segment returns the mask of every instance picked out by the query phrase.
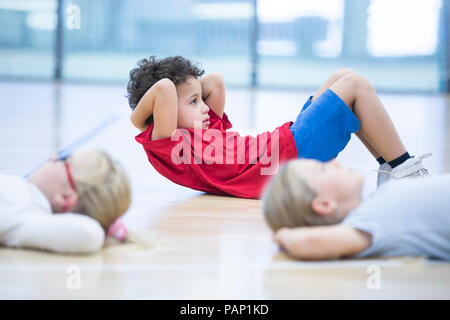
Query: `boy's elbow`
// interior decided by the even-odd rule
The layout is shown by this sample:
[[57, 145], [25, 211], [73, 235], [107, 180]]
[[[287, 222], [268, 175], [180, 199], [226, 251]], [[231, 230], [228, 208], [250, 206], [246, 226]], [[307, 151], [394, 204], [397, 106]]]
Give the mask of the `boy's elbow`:
[[168, 90], [171, 91], [175, 90], [176, 93], [176, 87], [172, 80], [171, 80], [167, 78], [163, 78], [154, 84], [152, 88], [158, 93], [156, 94], [161, 94], [161, 90], [163, 92]]
[[323, 246], [322, 240], [314, 235], [308, 235], [301, 238], [292, 248], [289, 253], [293, 257], [300, 260], [310, 260], [314, 261], [319, 260], [326, 260], [336, 258], [330, 251], [329, 253], [329, 248]]
[[136, 118], [136, 116], [134, 112], [130, 115], [130, 120], [134, 127], [138, 128], [139, 130], [140, 128], [140, 126]]
[[289, 251], [288, 251], [290, 255], [294, 258], [301, 260], [310, 260], [312, 256], [314, 243], [313, 239], [310, 238], [312, 237], [303, 237], [300, 239], [296, 239], [295, 243], [291, 245], [291, 247]]
[[210, 74], [212, 78], [213, 76], [213, 78], [218, 81], [222, 81], [224, 80], [224, 76], [220, 73], [218, 72], [214, 72]]
[[210, 73], [202, 78], [201, 79], [202, 85], [209, 88], [213, 88], [221, 86], [224, 86], [224, 78], [222, 74], [221, 73], [213, 72], [215, 73]]
[[218, 87], [223, 87], [224, 85], [224, 78], [222, 74], [220, 73], [212, 73], [211, 75], [213, 79], [214, 84]]
[[92, 221], [86, 220], [85, 223], [80, 224], [80, 227], [77, 232], [77, 244], [73, 244], [71, 251], [75, 253], [84, 254], [94, 253], [99, 251], [103, 247], [105, 239], [105, 233], [103, 229], [100, 224], [95, 221]]
[[81, 253], [94, 253], [98, 251], [103, 247], [105, 238], [105, 233], [103, 229], [99, 226], [98, 228], [94, 228], [85, 230], [82, 235], [80, 235], [81, 244], [80, 249], [79, 247]]
[[135, 121], [134, 112], [132, 112], [130, 116], [130, 120], [133, 125], [133, 126], [137, 127]]
[[132, 125], [141, 131], [145, 131], [148, 126], [145, 122], [143, 123], [139, 121], [134, 113], [134, 111], [130, 116], [130, 120], [132, 124]]

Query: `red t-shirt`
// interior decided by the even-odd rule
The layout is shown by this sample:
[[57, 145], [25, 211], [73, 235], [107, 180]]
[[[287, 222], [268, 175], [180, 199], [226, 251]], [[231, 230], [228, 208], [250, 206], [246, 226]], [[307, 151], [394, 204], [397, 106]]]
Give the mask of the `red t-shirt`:
[[158, 172], [173, 182], [193, 189], [209, 193], [223, 195], [231, 195], [246, 198], [260, 198], [266, 184], [282, 163], [297, 157], [297, 151], [294, 139], [290, 129], [291, 122], [287, 122], [273, 131], [259, 134], [255, 137], [251, 136], [241, 136], [236, 131], [225, 131], [233, 126], [224, 112], [222, 119], [210, 109], [209, 113], [210, 121], [209, 129], [177, 129], [172, 137], [155, 140], [151, 140], [153, 124], [149, 126], [146, 130], [135, 137], [136, 141], [142, 144], [150, 162]]

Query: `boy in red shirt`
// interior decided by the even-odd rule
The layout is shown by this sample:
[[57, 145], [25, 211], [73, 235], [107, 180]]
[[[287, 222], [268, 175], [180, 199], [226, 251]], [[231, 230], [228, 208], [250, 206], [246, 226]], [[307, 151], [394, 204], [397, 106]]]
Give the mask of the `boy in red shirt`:
[[269, 178], [275, 174], [282, 163], [298, 157], [327, 161], [336, 157], [349, 141], [351, 133], [355, 133], [378, 161], [383, 172], [379, 176], [379, 183], [388, 179], [391, 174], [402, 175], [413, 175], [423, 172], [420, 167], [406, 151], [390, 119], [372, 87], [366, 79], [350, 70], [341, 70], [332, 75], [316, 93], [307, 100], [295, 122], [287, 122], [270, 132], [265, 132], [256, 136], [242, 136], [237, 132], [229, 130], [232, 126], [224, 111], [225, 101], [225, 90], [223, 78], [218, 72], [201, 77], [205, 72], [183, 57], [177, 56], [159, 60], [153, 57], [139, 61], [137, 67], [131, 71], [128, 87], [128, 99], [132, 109], [131, 122], [142, 132], [135, 138], [144, 148], [151, 163], [159, 173], [176, 183], [193, 189], [209, 193], [247, 198], [259, 198]]

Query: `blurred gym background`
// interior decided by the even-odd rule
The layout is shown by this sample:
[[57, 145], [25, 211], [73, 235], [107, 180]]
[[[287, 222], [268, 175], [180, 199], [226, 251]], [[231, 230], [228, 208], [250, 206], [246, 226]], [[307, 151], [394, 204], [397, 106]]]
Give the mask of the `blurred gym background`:
[[[0, 298], [7, 299], [130, 299], [302, 299], [306, 298], [345, 299], [449, 298], [449, 265], [429, 267], [407, 262], [383, 261], [383, 290], [366, 290], [367, 268], [374, 261], [340, 262], [303, 264], [283, 256], [272, 242], [272, 235], [261, 214], [260, 201], [210, 196], [175, 184], [161, 175], [150, 165], [142, 148], [134, 139], [138, 132], [129, 122], [130, 110], [125, 96], [129, 72], [141, 58], [152, 56], [182, 55], [201, 64], [207, 73], [219, 72], [224, 75], [227, 89], [226, 109], [235, 130], [242, 134], [260, 133], [295, 119], [302, 105], [337, 68], [351, 68], [366, 77], [375, 87], [408, 150], [415, 155], [432, 152], [434, 156], [423, 161], [433, 174], [450, 172], [449, 17], [450, 0], [126, 0], [0, 0], [0, 173], [23, 176], [46, 160], [53, 152], [83, 148], [102, 148], [121, 162], [129, 174], [132, 187], [132, 204], [123, 220], [128, 229], [156, 239], [155, 246], [147, 250], [126, 246], [108, 248], [90, 257], [59, 256], [29, 251], [0, 248]], [[364, 173], [367, 193], [375, 191], [377, 162], [354, 136], [337, 160]], [[83, 290], [67, 289], [67, 264], [79, 265], [83, 272]]]
[[392, 93], [436, 93], [449, 91], [448, 52], [449, 0], [207, 0], [131, 0], [0, 0], [0, 79], [31, 80], [54, 80], [126, 84], [129, 72], [139, 59], [153, 55], [160, 57], [171, 55], [182, 55], [202, 64], [207, 72], [223, 72], [228, 86], [285, 89], [317, 89], [325, 76], [342, 67], [354, 69], [371, 80], [377, 90]]

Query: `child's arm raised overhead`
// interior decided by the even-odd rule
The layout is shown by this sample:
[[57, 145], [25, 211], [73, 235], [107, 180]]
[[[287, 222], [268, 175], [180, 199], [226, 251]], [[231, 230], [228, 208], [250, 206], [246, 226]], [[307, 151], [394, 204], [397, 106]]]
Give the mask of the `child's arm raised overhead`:
[[335, 225], [331, 226], [320, 226], [292, 228], [283, 228], [276, 232], [273, 240], [286, 250], [288, 254], [295, 258], [303, 260], [320, 260], [333, 259], [346, 256], [350, 256], [358, 253], [369, 247], [371, 243], [370, 235], [349, 226], [341, 225]]
[[206, 105], [216, 113], [220, 118], [223, 115], [225, 106], [225, 89], [224, 80], [223, 76], [219, 73], [211, 73], [201, 78], [200, 80], [202, 88], [202, 98]]
[[153, 114], [154, 126], [151, 139], [154, 140], [170, 137], [177, 128], [178, 108], [178, 101], [176, 87], [170, 79], [164, 78], [155, 83], [143, 96], [134, 110], [131, 115], [131, 121], [135, 127], [144, 132], [148, 127], [146, 120]]

